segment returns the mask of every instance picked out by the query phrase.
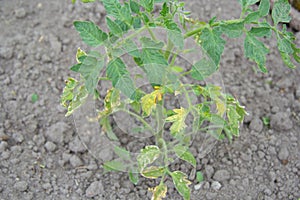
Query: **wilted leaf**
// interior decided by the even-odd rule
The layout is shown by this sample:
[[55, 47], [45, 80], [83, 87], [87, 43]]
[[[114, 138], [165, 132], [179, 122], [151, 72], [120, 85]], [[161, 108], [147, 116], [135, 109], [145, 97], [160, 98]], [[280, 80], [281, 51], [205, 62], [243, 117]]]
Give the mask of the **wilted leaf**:
[[141, 175], [147, 178], [151, 179], [155, 179], [160, 177], [164, 174], [165, 170], [165, 169], [166, 168], [162, 167], [151, 166], [146, 168], [141, 172]]
[[141, 98], [142, 109], [144, 113], [145, 116], [149, 116], [152, 112], [152, 111], [155, 107], [158, 99], [157, 98], [161, 95], [161, 91], [159, 90], [154, 90], [152, 93], [148, 94], [147, 94]]
[[173, 149], [176, 154], [179, 158], [192, 164], [194, 168], [195, 166], [196, 168], [196, 160], [192, 153], [190, 152], [188, 148], [183, 146], [179, 144], [180, 145], [176, 145]]

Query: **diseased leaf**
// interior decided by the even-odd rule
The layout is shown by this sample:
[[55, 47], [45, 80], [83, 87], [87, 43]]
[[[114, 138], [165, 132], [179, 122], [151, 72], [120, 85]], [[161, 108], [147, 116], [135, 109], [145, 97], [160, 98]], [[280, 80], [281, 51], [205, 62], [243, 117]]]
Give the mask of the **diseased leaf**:
[[67, 108], [68, 112], [67, 110], [66, 116], [67, 116], [71, 115], [74, 111], [82, 105], [87, 97], [88, 97], [88, 93], [85, 87], [86, 86], [79, 86], [79, 82], [76, 80], [72, 78], [70, 78], [66, 81], [66, 85], [63, 91], [63, 93], [61, 97], [61, 105]]
[[194, 166], [192, 167], [196, 167], [196, 160], [192, 153], [190, 152], [188, 148], [183, 146], [179, 144], [179, 145], [174, 146], [174, 148], [173, 149], [177, 156], [181, 159], [187, 162], [188, 162]]
[[216, 72], [218, 68], [217, 67], [214, 62], [209, 59], [205, 58], [202, 59], [194, 64], [192, 67], [191, 73], [191, 77], [197, 80], [203, 80], [211, 75], [215, 72]]
[[162, 183], [161, 184], [157, 186], [154, 188], [149, 189], [149, 192], [150, 190], [153, 194], [153, 196], [152, 196], [151, 200], [161, 200], [166, 197], [167, 190], [167, 186]]
[[173, 181], [174, 184], [176, 189], [179, 193], [182, 197], [183, 195], [184, 200], [190, 200], [190, 188], [188, 187], [191, 183], [191, 182], [187, 180], [187, 175], [180, 171], [175, 171], [171, 173], [171, 174]]
[[291, 6], [288, 1], [289, 0], [278, 0], [276, 1], [275, 2], [272, 11], [272, 17], [275, 27], [279, 22], [283, 22], [286, 23], [290, 22], [291, 18], [289, 15], [290, 13]]
[[102, 44], [103, 44], [104, 40], [105, 42], [107, 38], [108, 37], [106, 33], [101, 30], [100, 29], [99, 27], [92, 22], [84, 21], [76, 21], [75, 20], [74, 25], [76, 29], [80, 34], [80, 36], [85, 43], [91, 46], [98, 46]]
[[145, 116], [149, 116], [152, 112], [152, 111], [155, 107], [158, 99], [157, 99], [161, 93], [161, 91], [159, 90], [154, 90], [152, 93], [148, 94], [147, 94], [141, 98], [141, 102], [142, 108], [143, 111]]
[[160, 154], [161, 153], [159, 148], [158, 147], [153, 145], [149, 145], [142, 149], [141, 148], [141, 152], [137, 157], [138, 164], [140, 172], [148, 165], [152, 163], [157, 159], [159, 158]]
[[217, 114], [222, 117], [226, 111], [226, 102], [222, 101], [220, 98], [216, 98], [215, 101], [217, 109]]
[[151, 179], [155, 179], [161, 177], [165, 172], [165, 168], [163, 167], [151, 166], [149, 167], [148, 167], [144, 169], [143, 170], [141, 173], [141, 175], [147, 178]]
[[209, 57], [213, 60], [216, 66], [219, 66], [221, 56], [223, 52], [225, 43], [221, 36], [222, 32], [220, 29], [216, 28], [213, 29], [209, 28], [205, 28], [202, 32], [200, 36], [200, 44], [207, 53]]
[[256, 62], [260, 70], [265, 73], [267, 72], [267, 70], [265, 66], [266, 62], [266, 54], [270, 53], [269, 52], [269, 49], [260, 41], [250, 34], [247, 34], [244, 42], [245, 56]]
[[76, 55], [76, 59], [77, 63], [82, 63], [84, 59], [85, 59], [87, 55], [84, 51], [79, 48], [78, 47]]
[[174, 109], [172, 110], [176, 113], [175, 114], [166, 118], [166, 121], [169, 122], [173, 122], [173, 123], [170, 128], [171, 134], [174, 135], [175, 135], [180, 132], [188, 126], [185, 123], [185, 119], [188, 113], [188, 111], [181, 107], [180, 109]]
[[108, 63], [107, 70], [107, 77], [111, 80], [114, 87], [118, 89], [126, 96], [130, 98], [131, 98], [135, 91], [135, 87], [133, 82], [128, 71], [127, 72], [126, 66], [120, 58], [115, 58], [117, 59], [112, 60]]
[[261, 17], [266, 16], [269, 14], [270, 8], [270, 0], [261, 0], [260, 3], [258, 11], [259, 11]]

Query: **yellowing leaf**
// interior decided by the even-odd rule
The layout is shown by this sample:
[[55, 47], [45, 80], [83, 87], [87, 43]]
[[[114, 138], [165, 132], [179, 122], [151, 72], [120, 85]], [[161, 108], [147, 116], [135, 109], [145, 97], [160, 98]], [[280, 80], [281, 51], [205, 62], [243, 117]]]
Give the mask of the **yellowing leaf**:
[[163, 184], [161, 184], [159, 185], [154, 188], [149, 188], [149, 192], [150, 190], [153, 194], [152, 198], [150, 199], [153, 200], [163, 200], [161, 199], [166, 197], [167, 190], [167, 186]]
[[148, 94], [147, 94], [143, 97], [141, 98], [142, 104], [142, 109], [145, 115], [145, 116], [149, 116], [151, 113], [153, 109], [154, 107], [155, 109], [156, 103], [156, 102], [161, 100], [162, 96], [161, 91], [159, 90], [154, 90], [152, 93]]
[[161, 167], [153, 166], [151, 166], [145, 169], [141, 172], [141, 175], [147, 178], [154, 179], [155, 179], [163, 175], [164, 173], [165, 168]]
[[104, 117], [104, 116], [108, 115], [113, 112], [115, 108], [117, 108], [120, 104], [120, 91], [114, 88], [113, 88], [109, 90], [108, 89], [106, 96], [104, 100], [105, 108], [105, 109], [99, 112], [98, 118]]
[[174, 171], [176, 172], [172, 172], [171, 174], [175, 187], [181, 196], [183, 196], [184, 200], [190, 200], [190, 188], [187, 186], [191, 184], [192, 183], [188, 180], [187, 179], [187, 175], [180, 171]]
[[221, 99], [217, 98], [215, 101], [217, 108], [217, 114], [222, 117], [224, 114], [226, 110], [226, 106], [225, 101], [224, 103]]
[[140, 171], [143, 171], [145, 167], [149, 164], [153, 163], [155, 160], [159, 158], [161, 152], [160, 151], [159, 147], [153, 145], [149, 145], [142, 149], [141, 148], [141, 152], [137, 157], [137, 159]]
[[83, 62], [79, 59], [82, 58], [80, 57], [87, 56], [87, 55], [84, 51], [79, 48], [78, 47], [76, 55], [76, 59], [77, 63], [81, 63]]
[[173, 115], [166, 118], [166, 121], [169, 122], [173, 122], [172, 126], [170, 127], [171, 133], [171, 134], [175, 135], [177, 133], [181, 131], [188, 126], [185, 123], [185, 119], [188, 113], [185, 109], [181, 107], [180, 109], [173, 109], [173, 110], [176, 114]]

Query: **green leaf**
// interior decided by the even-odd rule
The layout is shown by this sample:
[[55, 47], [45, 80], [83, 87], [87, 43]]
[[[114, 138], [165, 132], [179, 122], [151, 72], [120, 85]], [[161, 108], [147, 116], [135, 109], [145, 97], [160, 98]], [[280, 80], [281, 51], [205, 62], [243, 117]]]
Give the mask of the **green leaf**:
[[290, 22], [291, 18], [289, 15], [290, 13], [291, 6], [288, 1], [289, 0], [277, 0], [274, 4], [272, 11], [272, 17], [275, 26], [280, 22], [282, 22], [286, 23]]
[[123, 32], [123, 31], [117, 23], [112, 20], [108, 17], [106, 17], [106, 19], [107, 25], [111, 33], [119, 37], [121, 37]]
[[270, 8], [270, 0], [261, 0], [260, 3], [258, 11], [259, 11], [261, 17], [266, 16], [269, 14]]
[[254, 4], [258, 2], [260, 0], [238, 0], [239, 2], [242, 6], [243, 10], [247, 10], [245, 9], [249, 7], [249, 6]]
[[128, 174], [129, 176], [130, 181], [134, 184], [137, 185], [137, 184], [139, 180], [139, 173], [137, 173], [137, 172], [133, 170], [129, 170]]
[[191, 77], [197, 80], [203, 80], [211, 75], [215, 72], [216, 72], [218, 68], [217, 67], [214, 62], [209, 59], [204, 58], [194, 64], [192, 67], [191, 73]]
[[126, 171], [127, 166], [121, 161], [118, 159], [110, 161], [104, 163], [103, 167], [105, 171], [120, 171], [122, 172]]
[[143, 170], [141, 173], [141, 175], [147, 178], [151, 179], [155, 179], [160, 177], [163, 176], [164, 172], [165, 174], [165, 168], [163, 167], [151, 166], [149, 167], [148, 167], [144, 169]]
[[192, 167], [196, 167], [196, 160], [192, 153], [190, 152], [188, 148], [183, 146], [179, 144], [179, 145], [174, 146], [174, 148], [173, 149], [177, 156], [181, 159], [187, 162], [188, 162], [194, 166]]
[[163, 184], [165, 183], [160, 183], [159, 185], [154, 188], [149, 189], [149, 192], [150, 190], [153, 194], [152, 198], [150, 199], [153, 200], [161, 200], [166, 197], [167, 190], [167, 186], [165, 185]]
[[94, 93], [94, 91], [98, 83], [98, 77], [100, 73], [104, 66], [104, 62], [103, 58], [99, 57], [102, 55], [96, 55], [99, 53], [92, 52], [91, 51], [83, 61], [78, 71], [83, 77], [85, 80], [85, 84], [86, 88], [90, 94]]
[[141, 7], [142, 6], [145, 8], [147, 12], [152, 12], [154, 7], [154, 0], [140, 0]]
[[187, 180], [187, 175], [180, 171], [175, 171], [171, 173], [171, 176], [173, 180], [175, 187], [181, 196], [183, 196], [184, 200], [190, 200], [190, 188], [188, 187], [191, 183], [191, 182]]
[[117, 59], [112, 60], [108, 63], [107, 70], [107, 77], [111, 80], [114, 87], [118, 89], [126, 96], [130, 98], [131, 98], [135, 91], [135, 87], [133, 82], [128, 71], [127, 72], [126, 66], [120, 58], [115, 58]]
[[266, 62], [266, 54], [270, 53], [269, 52], [268, 48], [260, 41], [250, 34], [247, 34], [244, 42], [245, 56], [256, 62], [260, 70], [265, 73], [267, 72], [267, 70], [265, 66]]
[[260, 17], [260, 12], [258, 11], [254, 12], [252, 12], [247, 15], [244, 21], [245, 24], [248, 24], [253, 22], [257, 22], [258, 20], [261, 16]]
[[148, 165], [152, 163], [157, 159], [161, 156], [160, 155], [161, 151], [160, 151], [159, 147], [153, 145], [149, 145], [142, 149], [141, 148], [141, 152], [137, 157], [138, 164], [140, 171], [141, 172], [142, 172], [144, 168]]
[[31, 98], [31, 102], [34, 103], [36, 103], [38, 101], [39, 97], [35, 92], [34, 94], [32, 94]]
[[105, 117], [101, 117], [99, 123], [101, 127], [101, 128], [107, 135], [107, 136], [110, 140], [117, 141], [118, 141], [118, 138], [113, 131], [111, 126], [110, 121], [108, 117], [109, 116], [103, 116]]
[[166, 67], [168, 66], [168, 62], [166, 61], [164, 57], [159, 50], [161, 50], [163, 43], [160, 42], [158, 43], [148, 38], [143, 37], [142, 39], [141, 37], [142, 47], [141, 58], [143, 65], [143, 69], [145, 72], [150, 83], [151, 84], [156, 84], [161, 85], [165, 82], [166, 74]]
[[169, 12], [169, 8], [166, 2], [165, 2], [162, 7], [162, 9], [160, 13], [161, 16], [166, 17]]
[[170, 128], [171, 133], [173, 136], [180, 132], [188, 126], [185, 123], [185, 119], [188, 113], [189, 112], [185, 109], [181, 107], [180, 109], [174, 109], [172, 110], [176, 113], [175, 114], [166, 118], [166, 121], [169, 122], [173, 122], [173, 123]]
[[184, 45], [184, 36], [183, 36], [181, 31], [176, 23], [171, 20], [167, 19], [164, 23], [168, 31], [167, 30], [168, 37], [174, 45], [180, 49], [183, 49]]
[[284, 52], [280, 52], [281, 56], [283, 61], [286, 66], [292, 69], [295, 69], [296, 67], [292, 62], [289, 54], [288, 54]]
[[223, 23], [221, 26], [222, 29], [227, 36], [231, 38], [235, 38], [241, 36], [243, 32], [244, 24], [244, 22], [239, 20], [240, 21], [237, 21], [233, 23]]
[[78, 47], [76, 55], [76, 59], [77, 63], [82, 63], [84, 59], [85, 59], [87, 55], [84, 51], [79, 48]]
[[130, 55], [134, 57], [140, 57], [140, 53], [138, 48], [136, 44], [131, 40], [126, 40], [123, 45], [124, 50], [126, 50], [126, 52]]
[[131, 160], [130, 152], [129, 152], [125, 149], [118, 146], [115, 146], [114, 148], [114, 152], [122, 159], [127, 160]]
[[196, 180], [199, 182], [197, 183], [201, 183], [204, 179], [204, 177], [202, 173], [203, 172], [198, 171], [196, 174]]
[[293, 43], [289, 40], [286, 38], [282, 38], [278, 35], [280, 34], [277, 34], [277, 40], [278, 50], [281, 52], [288, 54], [292, 54], [294, 51], [292, 47], [292, 45]]
[[81, 2], [86, 3], [94, 2], [96, 0], [81, 0]]
[[102, 44], [107, 38], [108, 37], [106, 33], [99, 29], [99, 27], [92, 22], [84, 21], [76, 21], [75, 20], [74, 25], [76, 29], [80, 34], [80, 36], [85, 43], [91, 46], [98, 46]]
[[131, 11], [137, 14], [140, 13], [140, 5], [135, 1], [134, 0], [130, 0], [129, 6], [130, 4]]
[[209, 28], [205, 28], [202, 32], [200, 36], [200, 44], [207, 53], [209, 57], [213, 60], [216, 66], [219, 66], [220, 60], [222, 54], [224, 49], [225, 41], [222, 39], [221, 34], [222, 34], [221, 30], [216, 28], [214, 29]]
[[271, 37], [272, 32], [270, 27], [252, 27], [250, 31], [248, 33], [254, 36], [259, 37]]

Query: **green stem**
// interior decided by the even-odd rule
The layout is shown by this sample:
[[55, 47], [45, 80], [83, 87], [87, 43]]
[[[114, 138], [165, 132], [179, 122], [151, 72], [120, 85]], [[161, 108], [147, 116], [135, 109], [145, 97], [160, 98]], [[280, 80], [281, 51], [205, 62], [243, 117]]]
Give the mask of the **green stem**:
[[132, 34], [123, 39], [119, 42], [118, 43], [115, 47], [116, 48], [117, 48], [123, 45], [123, 43], [127, 40], [129, 40], [135, 37], [141, 33], [145, 30], [146, 30], [146, 26], [145, 26], [143, 27], [142, 27], [136, 31]]
[[123, 108], [120, 108], [117, 110], [125, 112], [130, 115], [134, 117], [144, 124], [154, 135], [155, 133], [155, 132], [151, 126], [139, 115], [138, 115], [135, 113]]
[[147, 24], [146, 27], [151, 37], [154, 41], [158, 41], [155, 35], [151, 29]]
[[165, 55], [165, 59], [168, 60], [169, 60], [169, 57], [171, 53], [174, 46], [174, 45], [168, 37], [167, 49], [166, 47]]

